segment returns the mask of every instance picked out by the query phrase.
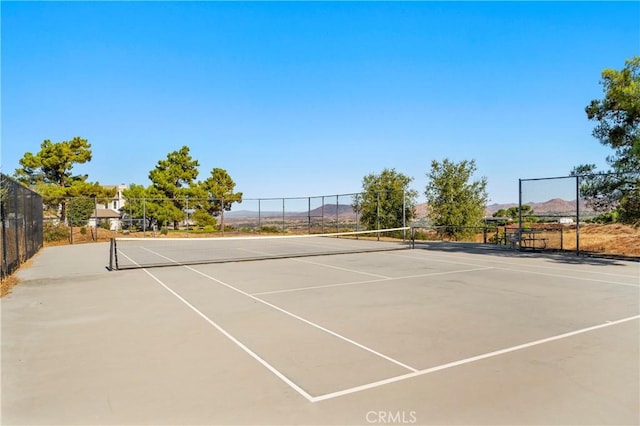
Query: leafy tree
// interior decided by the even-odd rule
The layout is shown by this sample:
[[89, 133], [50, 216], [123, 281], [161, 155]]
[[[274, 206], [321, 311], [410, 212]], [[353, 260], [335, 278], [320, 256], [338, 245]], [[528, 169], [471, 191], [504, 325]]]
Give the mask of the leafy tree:
[[171, 223], [184, 219], [184, 212], [174, 205], [173, 200], [169, 199], [159, 190], [152, 185], [146, 188], [143, 185], [131, 184], [128, 189], [123, 191], [123, 195], [127, 202], [125, 206], [121, 209], [125, 215], [135, 219], [146, 219], [146, 228], [151, 229], [155, 223], [162, 226]]
[[452, 162], [446, 158], [441, 163], [434, 160], [431, 164], [431, 170], [427, 175], [429, 182], [425, 191], [428, 207], [428, 216], [435, 226], [443, 226], [445, 235], [455, 239], [459, 239], [475, 233], [470, 227], [482, 226], [488, 195], [486, 191], [487, 180], [484, 176], [479, 180], [469, 181], [476, 170], [475, 160], [464, 160], [459, 163]]
[[417, 191], [408, 188], [413, 179], [401, 173], [397, 172], [393, 168], [384, 170], [379, 174], [370, 174], [364, 177], [362, 186], [364, 192], [355, 199], [352, 206], [360, 215], [360, 221], [368, 230], [396, 228], [404, 226], [403, 217], [407, 222], [415, 216], [415, 210]]
[[612, 148], [615, 153], [606, 159], [611, 168], [607, 174], [596, 174], [596, 165], [588, 164], [578, 166], [571, 171], [572, 175], [582, 175], [580, 188], [582, 194], [596, 211], [606, 211], [617, 210], [619, 220], [625, 223], [640, 224], [640, 57], [636, 56], [624, 62], [625, 66], [622, 70], [604, 69], [601, 82], [604, 92], [604, 99], [593, 100], [585, 109], [588, 119], [597, 122], [592, 135], [603, 144]]
[[97, 183], [87, 182], [88, 175], [73, 175], [72, 170], [74, 165], [88, 162], [92, 159], [91, 146], [87, 140], [76, 136], [73, 140], [54, 143], [49, 140], [43, 141], [40, 151], [35, 154], [28, 152], [19, 161], [21, 168], [16, 169], [14, 176], [21, 182], [34, 187], [44, 198], [49, 207], [54, 208], [61, 207], [61, 220], [66, 222], [66, 202], [71, 197], [98, 197], [102, 199], [112, 197], [115, 191], [105, 189]]
[[191, 215], [191, 219], [195, 221], [197, 225], [203, 227], [210, 226], [215, 227], [217, 223], [216, 219], [210, 213], [203, 209], [198, 209]]
[[[491, 216], [496, 217], [508, 217], [514, 220], [519, 220], [520, 216], [520, 208], [516, 206], [505, 209], [500, 209]], [[534, 211], [531, 206], [524, 204], [522, 206], [522, 216], [524, 221], [531, 222], [536, 222], [538, 218], [534, 217]]]
[[203, 182], [199, 183], [200, 188], [205, 192], [208, 200], [209, 200], [205, 209], [215, 216], [220, 216], [221, 220], [220, 226], [222, 231], [224, 228], [224, 211], [230, 211], [234, 202], [242, 203], [242, 192], [234, 193], [235, 183], [226, 170], [221, 168], [213, 168], [209, 177]]
[[79, 227], [86, 226], [89, 219], [92, 215], [95, 209], [95, 199], [83, 197], [71, 199], [68, 203], [68, 215], [67, 220], [69, 225]]
[[[175, 229], [179, 221], [184, 218], [184, 210], [186, 206], [188, 196], [198, 193], [196, 182], [199, 164], [197, 160], [193, 160], [187, 146], [183, 146], [180, 150], [170, 152], [167, 156], [166, 160], [160, 160], [155, 168], [149, 172], [149, 177], [153, 187], [162, 198], [157, 204], [159, 217], [167, 221], [172, 221]], [[170, 208], [168, 201], [174, 206]]]

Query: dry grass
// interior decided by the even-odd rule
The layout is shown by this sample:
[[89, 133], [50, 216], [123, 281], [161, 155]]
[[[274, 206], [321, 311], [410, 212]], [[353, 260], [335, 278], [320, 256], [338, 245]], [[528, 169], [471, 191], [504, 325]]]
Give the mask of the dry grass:
[[10, 293], [11, 289], [16, 286], [19, 282], [18, 278], [14, 275], [10, 275], [10, 276], [3, 278], [0, 282], [0, 297], [3, 297]]
[[[616, 224], [604, 225], [591, 224], [580, 226], [580, 249], [584, 251], [591, 252], [621, 255], [636, 257], [640, 257], [640, 228], [635, 228], [631, 226]], [[565, 249], [575, 250], [575, 226], [570, 232], [566, 238]]]
[[[13, 288], [19, 284], [20, 282], [16, 275], [16, 270], [14, 273], [1, 279], [0, 282], [0, 298], [5, 296], [9, 294]], [[31, 259], [21, 265], [19, 269], [22, 268], [29, 267], [32, 261]]]

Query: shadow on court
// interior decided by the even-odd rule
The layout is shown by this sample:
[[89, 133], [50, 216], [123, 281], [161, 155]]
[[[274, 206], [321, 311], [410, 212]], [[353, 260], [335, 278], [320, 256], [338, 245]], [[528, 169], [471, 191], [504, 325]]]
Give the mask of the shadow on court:
[[466, 253], [479, 254], [509, 258], [534, 257], [544, 258], [554, 262], [578, 265], [582, 264], [599, 265], [607, 266], [610, 265], [619, 265], [623, 262], [640, 262], [639, 258], [635, 257], [608, 255], [601, 255], [589, 253], [583, 253], [579, 255], [574, 252], [564, 252], [548, 250], [544, 251], [536, 250], [526, 250], [521, 251], [504, 246], [489, 244], [457, 242], [424, 242], [420, 241], [415, 243], [415, 249], [432, 250], [453, 253]]

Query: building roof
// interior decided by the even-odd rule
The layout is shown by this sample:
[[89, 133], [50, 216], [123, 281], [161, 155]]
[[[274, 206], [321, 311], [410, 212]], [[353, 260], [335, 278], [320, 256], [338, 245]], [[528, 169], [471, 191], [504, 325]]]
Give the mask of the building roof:
[[120, 218], [121, 214], [117, 211], [112, 209], [100, 209], [100, 208], [96, 210], [95, 209], [91, 217], [94, 218], [105, 218], [103, 219], [112, 218]]

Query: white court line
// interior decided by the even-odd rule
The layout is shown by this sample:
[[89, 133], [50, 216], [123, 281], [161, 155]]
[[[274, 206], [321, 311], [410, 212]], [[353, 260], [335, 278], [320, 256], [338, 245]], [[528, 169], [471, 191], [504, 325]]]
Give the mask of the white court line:
[[[377, 274], [361, 271], [354, 270], [341, 267], [314, 262], [306, 260], [302, 260], [297, 258], [293, 258], [289, 260], [291, 260], [299, 262], [322, 266], [333, 269], [355, 273], [363, 275], [366, 275], [384, 279], [389, 279], [389, 277], [383, 275]], [[240, 249], [243, 251], [264, 255], [271, 255], [271, 253], [260, 251], [245, 249]]]
[[[602, 275], [630, 278], [636, 278], [636, 276], [640, 276], [640, 262], [638, 265], [638, 275], [620, 274], [589, 270], [591, 271], [586, 271], [569, 268], [540, 265], [531, 265], [530, 267], [553, 270], [574, 272], [584, 274], [584, 273]], [[441, 253], [435, 254], [432, 252], [426, 251], [430, 254], [428, 255], [436, 258], [439, 257], [444, 257], [449, 259], [453, 258], [456, 259], [461, 255], [449, 255]], [[491, 260], [491, 262], [514, 266], [522, 266], [521, 264], [499, 260]], [[425, 259], [422, 257], [408, 256], [399, 254], [385, 253], [380, 253], [384, 255], [415, 258], [418, 259]], [[524, 259], [533, 259], [540, 260], [555, 259], [558, 257], [540, 257], [534, 258], [530, 256], [522, 257]], [[486, 256], [486, 253], [465, 253], [466, 256]], [[635, 263], [632, 261], [624, 261], [630, 263]], [[461, 262], [459, 263], [463, 264], [465, 263]]]
[[[170, 288], [158, 278], [147, 270], [143, 268], [143, 271], [149, 275], [154, 280], [172, 294], [193, 311], [235, 344], [246, 353], [257, 361], [277, 377], [309, 401], [313, 403], [313, 397], [299, 386], [262, 358], [216, 323], [199, 310], [193, 305], [177, 293]], [[126, 255], [127, 254], [121, 253], [135, 264], [137, 263]]]
[[322, 264], [322, 263], [299, 259], [291, 259], [301, 263], [305, 263], [315, 265], [317, 265], [333, 269], [349, 272], [376, 277], [384, 279], [393, 279], [390, 277], [378, 274], [361, 271], [330, 265]]
[[[495, 266], [494, 269], [498, 270], [541, 275], [572, 279], [618, 285], [636, 287], [640, 287], [640, 284], [635, 284], [597, 279], [592, 278], [578, 277], [570, 275], [553, 274], [549, 273], [520, 269], [507, 268], [498, 266]], [[436, 255], [428, 258], [412, 256], [406, 256], [395, 254], [383, 253], [384, 255], [391, 256], [396, 256], [420, 260], [466, 265], [480, 266], [480, 265], [462, 262], [438, 259]], [[562, 270], [566, 270], [568, 269], [547, 267], [537, 266], [528, 266], [532, 268], [540, 268]], [[501, 264], [514, 265], [515, 263], [495, 261], [490, 261]], [[594, 273], [585, 271], [579, 273]], [[634, 277], [626, 275], [620, 275], [626, 277]]]
[[[350, 388], [313, 397], [236, 339], [183, 298], [168, 287], [146, 269], [142, 269], [150, 276], [190, 308], [222, 333], [239, 347], [297, 392], [308, 400], [313, 403], [331, 399], [371, 389], [412, 378], [474, 362], [527, 348], [570, 337], [576, 335], [638, 319], [640, 319], [640, 315], [629, 317], [614, 321], [609, 321], [605, 323], [558, 335], [499, 350], [421, 370], [406, 366], [413, 372], [359, 386]], [[222, 284], [246, 296], [293, 316], [311, 325], [316, 325], [285, 311], [278, 307], [244, 292], [192, 268], [185, 265], [185, 267], [197, 273]], [[126, 257], [134, 263], [132, 259], [122, 253]], [[333, 332], [326, 330], [332, 334]]]
[[440, 272], [396, 277], [362, 281], [358, 281], [343, 283], [301, 287], [289, 289], [252, 293], [254, 296], [274, 294], [309, 290], [348, 286], [383, 282], [397, 280], [445, 275], [468, 272], [472, 272], [491, 269], [495, 269], [491, 267], [481, 267], [483, 268], [478, 268], [463, 270]]
[[397, 382], [416, 377], [474, 362], [543, 344], [571, 337], [577, 335], [631, 321], [640, 319], [640, 315], [629, 317], [614, 321], [608, 321], [602, 324], [597, 325], [562, 334], [534, 341], [511, 347], [448, 363], [407, 374], [374, 382], [367, 384], [338, 391], [311, 398], [313, 403], [318, 402], [343, 396]]
[[532, 274], [562, 278], [566, 278], [576, 280], [596, 282], [610, 284], [625, 286], [636, 287], [636, 288], [640, 287], [640, 284], [635, 284], [619, 282], [603, 280], [589, 278], [577, 277], [569, 275], [554, 274], [550, 273], [533, 271], [524, 271], [517, 269], [505, 268], [499, 267], [494, 268], [498, 270], [517, 272], [522, 272]]
[[208, 275], [189, 266], [184, 265], [184, 267], [194, 272], [220, 284], [245, 296], [272, 308], [289, 316], [340, 339], [397, 365], [414, 372], [418, 370], [410, 366], [381, 353], [342, 335], [304, 318], [248, 293], [222, 281]]
[[[346, 337], [304, 318], [257, 297], [235, 287], [231, 285], [193, 268], [187, 265], [183, 265], [183, 267], [222, 285], [238, 293], [263, 304], [311, 326], [360, 348], [375, 355], [395, 364], [411, 371], [418, 371], [416, 369], [390, 357], [374, 350], [364, 345]], [[169, 261], [175, 262], [176, 261], [146, 248], [150, 252]]]

